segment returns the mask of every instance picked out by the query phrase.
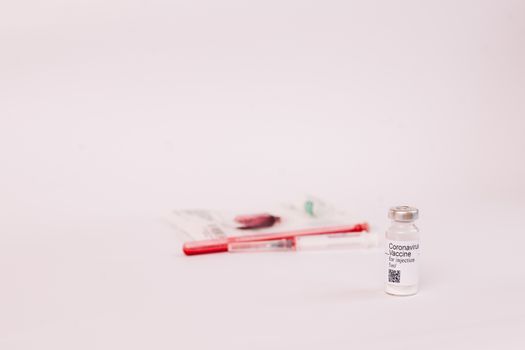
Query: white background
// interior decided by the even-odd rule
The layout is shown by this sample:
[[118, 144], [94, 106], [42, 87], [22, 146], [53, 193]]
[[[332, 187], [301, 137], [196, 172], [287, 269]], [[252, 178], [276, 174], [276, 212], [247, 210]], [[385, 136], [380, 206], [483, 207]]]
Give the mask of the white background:
[[[520, 349], [525, 348], [525, 274], [523, 266], [525, 190], [525, 3], [521, 1], [204, 1], [30, 0], [0, 3], [0, 348], [5, 349], [184, 349], [352, 348], [465, 347]], [[420, 207], [424, 250], [421, 293], [411, 298], [391, 298], [382, 293], [383, 259], [381, 251], [222, 255], [187, 258], [180, 254], [180, 242], [162, 218], [172, 209], [198, 207], [249, 211], [306, 194], [316, 194], [370, 221], [379, 233], [387, 226], [386, 211], [390, 205], [409, 204]]]

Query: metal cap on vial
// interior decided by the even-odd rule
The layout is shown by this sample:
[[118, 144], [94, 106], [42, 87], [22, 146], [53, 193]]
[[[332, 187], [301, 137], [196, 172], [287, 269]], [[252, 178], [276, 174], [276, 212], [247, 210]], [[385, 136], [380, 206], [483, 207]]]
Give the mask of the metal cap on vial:
[[397, 206], [389, 208], [388, 217], [393, 220], [398, 221], [408, 222], [416, 220], [418, 217], [419, 212], [417, 208], [412, 207], [408, 206]]

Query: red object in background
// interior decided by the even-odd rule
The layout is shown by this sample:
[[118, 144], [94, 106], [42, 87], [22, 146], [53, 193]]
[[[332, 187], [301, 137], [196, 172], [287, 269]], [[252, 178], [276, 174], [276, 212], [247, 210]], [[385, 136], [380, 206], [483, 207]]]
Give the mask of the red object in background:
[[234, 221], [242, 225], [237, 228], [239, 229], [250, 229], [271, 227], [272, 226], [280, 221], [280, 217], [265, 213], [260, 214], [242, 215], [235, 217]]
[[328, 234], [347, 233], [368, 231], [369, 227], [367, 223], [355, 224], [357, 225], [319, 228], [286, 232], [269, 234], [267, 233], [243, 236], [233, 236], [219, 239], [188, 242], [183, 245], [183, 252], [187, 255], [210, 254], [208, 253], [229, 252], [229, 244], [236, 243], [272, 241], [287, 239], [294, 239], [295, 237], [319, 235]]

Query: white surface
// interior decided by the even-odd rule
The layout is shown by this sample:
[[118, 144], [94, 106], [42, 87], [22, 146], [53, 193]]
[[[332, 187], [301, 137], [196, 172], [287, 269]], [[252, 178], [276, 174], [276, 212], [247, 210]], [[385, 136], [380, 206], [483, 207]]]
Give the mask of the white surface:
[[[525, 203], [525, 119], [525, 6], [519, 1], [390, 2], [281, 1], [258, 3], [227, 1], [53, 1], [26, 1], [0, 4], [0, 349], [156, 349], [381, 348], [436, 348], [523, 349], [525, 345], [525, 275], [522, 258]], [[382, 251], [323, 253], [219, 255], [188, 258], [180, 255], [180, 243], [161, 217], [174, 208], [201, 207], [250, 211], [306, 193], [315, 194], [370, 220], [378, 231], [384, 231], [388, 206], [407, 203], [421, 208], [422, 251], [422, 292], [413, 298], [393, 298], [383, 294], [383, 256]]]
[[[403, 349], [409, 346], [421, 346], [429, 349], [454, 348], [492, 349], [502, 344], [508, 349], [522, 349], [524, 344], [525, 308], [523, 300], [525, 281], [522, 258], [523, 240], [517, 241], [512, 235], [522, 223], [524, 209], [497, 206], [466, 211], [461, 221], [443, 221], [437, 207], [422, 213], [423, 250], [421, 292], [413, 297], [391, 297], [383, 293], [384, 256], [380, 250], [320, 253], [226, 254], [192, 257], [182, 256], [171, 229], [154, 220], [90, 220], [83, 222], [62, 222], [34, 227], [3, 236], [1, 253], [2, 287], [0, 294], [2, 302], [2, 349], [69, 349], [153, 348], [160, 349], [185, 348], [198, 349], [229, 348], [238, 349], [297, 348], [314, 349], [325, 346], [339, 350], [350, 347]], [[493, 218], [479, 222], [480, 216]]]

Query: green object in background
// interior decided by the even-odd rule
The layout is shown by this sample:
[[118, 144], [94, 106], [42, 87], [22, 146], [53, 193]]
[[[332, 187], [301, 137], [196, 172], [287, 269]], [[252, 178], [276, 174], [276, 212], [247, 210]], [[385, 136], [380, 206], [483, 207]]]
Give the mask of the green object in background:
[[311, 200], [306, 200], [304, 204], [304, 208], [306, 212], [309, 216], [315, 216], [314, 211], [314, 202]]

